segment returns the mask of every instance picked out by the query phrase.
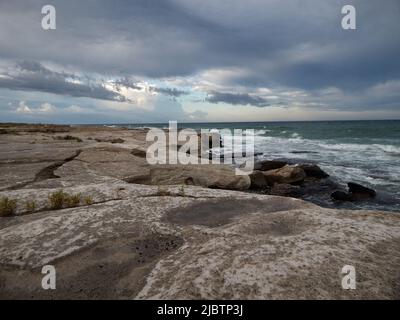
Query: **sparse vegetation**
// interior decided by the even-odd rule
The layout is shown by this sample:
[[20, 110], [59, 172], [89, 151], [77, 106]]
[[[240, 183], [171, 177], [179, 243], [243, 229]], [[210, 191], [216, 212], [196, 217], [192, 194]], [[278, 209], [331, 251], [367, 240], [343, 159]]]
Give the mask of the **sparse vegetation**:
[[69, 135], [65, 135], [67, 136], [57, 136], [53, 138], [56, 140], [63, 140], [70, 141], [83, 142], [83, 140], [81, 138]]
[[124, 143], [126, 141], [120, 138], [108, 139], [103, 139], [95, 138], [96, 142], [106, 142], [114, 144], [120, 143]]
[[26, 211], [32, 213], [36, 211], [37, 206], [35, 201], [33, 200], [28, 200], [27, 202], [26, 200], [25, 207]]
[[58, 191], [54, 192], [49, 196], [50, 208], [54, 210], [58, 210], [64, 208], [70, 208], [79, 206], [81, 201], [81, 194], [77, 194], [71, 195], [61, 190]]
[[20, 135], [20, 133], [14, 130], [10, 130], [2, 128], [0, 128], [0, 134], [5, 134], [16, 135]]
[[62, 209], [65, 204], [67, 203], [68, 199], [68, 194], [61, 190], [54, 192], [49, 196], [50, 208], [55, 210], [60, 209]]
[[169, 190], [164, 186], [162, 186], [158, 185], [157, 196], [170, 196], [171, 194]]
[[0, 216], [4, 217], [6, 216], [10, 216], [14, 214], [16, 209], [17, 203], [17, 201], [15, 200], [10, 199], [7, 197], [2, 197], [0, 200]]
[[67, 203], [68, 207], [78, 207], [80, 204], [81, 198], [81, 194], [76, 194], [74, 195], [69, 195], [67, 198]]
[[91, 196], [88, 196], [84, 197], [84, 203], [87, 205], [92, 205], [94, 202], [93, 198]]

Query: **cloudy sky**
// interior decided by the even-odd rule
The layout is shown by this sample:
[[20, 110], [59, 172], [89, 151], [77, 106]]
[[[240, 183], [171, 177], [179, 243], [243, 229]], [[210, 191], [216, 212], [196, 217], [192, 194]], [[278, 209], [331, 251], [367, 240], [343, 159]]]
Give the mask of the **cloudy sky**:
[[[400, 119], [400, 0], [394, 0], [220, 0], [69, 0], [14, 0], [0, 0], [0, 121], [71, 123], [143, 123], [176, 120], [180, 122], [373, 119]], [[57, 30], [44, 31], [41, 26], [41, 8], [47, 4], [55, 5], [57, 15]], [[341, 8], [348, 3], [356, 7], [357, 13], [357, 30], [343, 30], [341, 26]]]

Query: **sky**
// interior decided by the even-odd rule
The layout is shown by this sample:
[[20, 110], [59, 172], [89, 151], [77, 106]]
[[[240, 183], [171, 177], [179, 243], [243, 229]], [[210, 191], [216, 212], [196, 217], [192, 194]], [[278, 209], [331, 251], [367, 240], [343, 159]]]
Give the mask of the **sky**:
[[[223, 0], [113, 0], [55, 0], [0, 0], [0, 122], [83, 123], [164, 123], [170, 120], [184, 122], [280, 121], [400, 119], [400, 0]], [[56, 8], [56, 30], [42, 30], [42, 6], [51, 4]], [[350, 4], [356, 8], [356, 30], [342, 29], [342, 7]]]

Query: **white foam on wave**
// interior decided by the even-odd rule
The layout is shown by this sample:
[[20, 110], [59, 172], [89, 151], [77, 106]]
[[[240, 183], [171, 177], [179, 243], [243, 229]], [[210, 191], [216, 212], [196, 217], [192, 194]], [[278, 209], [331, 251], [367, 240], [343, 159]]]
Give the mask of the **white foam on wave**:
[[295, 134], [294, 132], [291, 136], [292, 139], [302, 139], [302, 136], [299, 134], [295, 132]]
[[357, 151], [362, 152], [385, 152], [389, 154], [400, 154], [400, 147], [395, 146], [393, 145], [371, 144], [360, 144], [348, 143], [330, 144], [321, 142], [317, 144], [319, 145], [319, 146], [325, 149], [336, 151], [349, 151], [353, 152]]
[[268, 130], [262, 129], [258, 130], [255, 130], [254, 134], [257, 135], [264, 135], [268, 132], [266, 131]]
[[386, 145], [376, 144], [371, 145], [382, 150], [387, 153], [393, 154], [397, 154], [400, 155], [400, 147], [392, 145]]

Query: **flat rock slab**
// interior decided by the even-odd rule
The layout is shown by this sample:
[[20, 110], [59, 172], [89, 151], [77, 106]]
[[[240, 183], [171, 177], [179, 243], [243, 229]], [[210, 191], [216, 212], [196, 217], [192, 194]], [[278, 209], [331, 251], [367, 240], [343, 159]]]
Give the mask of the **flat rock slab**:
[[[232, 168], [218, 166], [162, 168], [151, 173], [144, 155], [146, 130], [87, 127], [28, 126], [11, 125], [0, 127], [7, 132], [0, 135], [0, 196], [18, 201], [12, 217], [0, 217], [0, 299], [7, 299], [228, 299], [400, 299], [400, 214], [368, 211], [353, 211], [325, 209], [301, 200], [224, 190], [208, 189], [199, 186], [244, 190], [250, 186], [250, 177], [237, 177]], [[91, 199], [90, 203], [80, 202], [76, 208], [49, 209], [49, 195], [61, 190], [69, 194]], [[41, 268], [48, 264], [54, 265], [57, 272], [57, 290], [43, 291]], [[341, 270], [346, 264], [356, 267], [357, 290], [343, 290]], [[54, 139], [54, 135], [67, 134], [80, 139], [68, 141]], [[26, 209], [26, 202], [34, 201], [37, 207], [33, 213]], [[157, 185], [132, 184], [147, 178]]]
[[[213, 190], [196, 187], [168, 187], [161, 193], [157, 187], [126, 184], [120, 200], [112, 200], [90, 206], [46, 212], [8, 219], [18, 219], [15, 223], [0, 229], [0, 298], [85, 298], [188, 299], [197, 298], [206, 299], [369, 298], [399, 298], [400, 256], [400, 215], [365, 211], [343, 211], [324, 209], [297, 199], [247, 194], [233, 191]], [[41, 267], [46, 264], [55, 265], [59, 279], [57, 291], [50, 293], [41, 289]], [[341, 268], [347, 264], [354, 265], [358, 273], [357, 290], [349, 291], [341, 289]], [[99, 186], [98, 192], [103, 192], [104, 186]]]
[[237, 199], [233, 198], [219, 199], [196, 203], [188, 207], [184, 207], [177, 209], [173, 209], [166, 214], [166, 221], [181, 225], [201, 225], [211, 227], [215, 227], [225, 225], [231, 223], [234, 217], [255, 212], [267, 213], [292, 210], [298, 208], [305, 207], [304, 203], [289, 201], [285, 198], [276, 197], [264, 201], [257, 199]]

